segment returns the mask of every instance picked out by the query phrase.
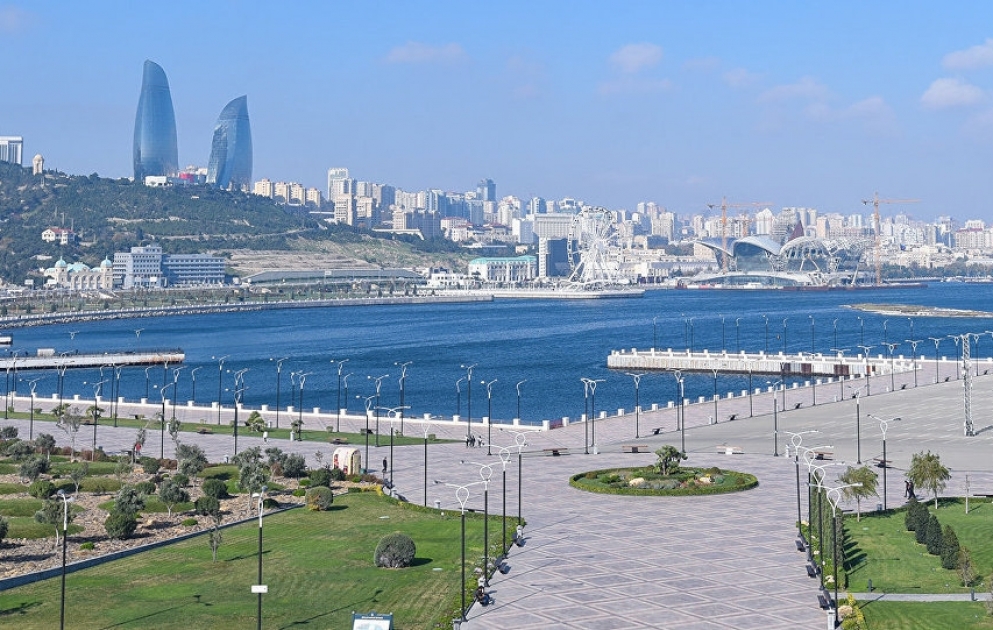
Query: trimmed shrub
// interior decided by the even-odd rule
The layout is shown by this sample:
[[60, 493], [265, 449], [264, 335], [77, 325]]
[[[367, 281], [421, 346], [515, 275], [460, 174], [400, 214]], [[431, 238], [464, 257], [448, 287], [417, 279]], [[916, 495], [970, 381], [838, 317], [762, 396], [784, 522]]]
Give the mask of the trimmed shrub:
[[310, 472], [309, 477], [310, 486], [318, 486], [331, 487], [332, 479], [331, 471], [326, 468], [320, 468]]
[[205, 495], [200, 497], [195, 501], [194, 506], [196, 513], [206, 516], [214, 516], [220, 513], [220, 502], [216, 497]]
[[228, 495], [226, 482], [220, 479], [214, 478], [210, 478], [203, 481], [201, 488], [204, 495], [218, 499], [226, 498]]
[[960, 548], [960, 544], [954, 530], [950, 525], [946, 525], [943, 530], [942, 541], [941, 562], [943, 568], [953, 570], [958, 568], [958, 561]]
[[299, 479], [298, 484], [302, 487], [307, 487], [311, 485], [311, 479], [307, 478], [302, 478], [304, 479]]
[[333, 493], [328, 487], [322, 486], [315, 486], [306, 491], [306, 500], [308, 509], [315, 511], [327, 511], [333, 505]]
[[374, 561], [377, 567], [400, 568], [409, 567], [415, 557], [416, 549], [414, 541], [407, 535], [401, 532], [397, 532], [384, 536], [379, 542], [374, 554]]
[[133, 486], [129, 485], [124, 485], [118, 492], [115, 498], [113, 511], [132, 515], [132, 517], [145, 507], [145, 496], [141, 493]]
[[925, 538], [925, 542], [928, 553], [932, 555], [941, 555], [943, 538], [942, 533], [942, 529], [937, 517], [932, 514], [928, 520]]
[[195, 518], [190, 517], [183, 520], [181, 523], [183, 526], [190, 527], [196, 526], [198, 523], [197, 519]]
[[185, 487], [189, 485], [189, 478], [187, 475], [180, 473], [175, 473], [171, 478], [177, 485], [181, 487]]
[[307, 472], [306, 461], [303, 455], [294, 453], [286, 456], [283, 462], [281, 462], [283, 476], [290, 478], [299, 478], [305, 476]]
[[303, 489], [304, 488], [300, 488], [292, 491], [292, 496], [299, 497], [303, 497], [307, 495], [307, 490]]
[[330, 477], [333, 482], [340, 482], [344, 481], [346, 477], [344, 472], [339, 468], [335, 467], [330, 469]]
[[22, 462], [19, 468], [19, 475], [23, 478], [29, 479], [33, 481], [37, 480], [39, 476], [49, 470], [49, 460], [43, 457], [34, 456], [27, 459]]
[[95, 549], [95, 543], [91, 541], [87, 541], [79, 545], [80, 550], [91, 551]]
[[153, 475], [157, 473], [161, 467], [159, 460], [151, 457], [141, 457], [139, 462], [145, 473]]
[[150, 481], [142, 481], [134, 484], [134, 488], [140, 493], [146, 496], [152, 496], [156, 494], [156, 484]]
[[53, 483], [47, 480], [39, 480], [32, 483], [29, 488], [29, 494], [35, 498], [44, 499], [49, 497], [55, 493], [56, 489]]
[[6, 537], [9, 529], [9, 525], [8, 521], [4, 517], [0, 516], [0, 545]]
[[[905, 525], [907, 530], [916, 532], [920, 526], [926, 525], [929, 515], [926, 505], [920, 502], [915, 498], [909, 499], [907, 511], [905, 517]], [[917, 542], [922, 542], [919, 538]]]
[[133, 535], [137, 527], [137, 520], [133, 513], [123, 512], [115, 509], [111, 511], [104, 523], [105, 530], [107, 534], [111, 539], [120, 540], [124, 540]]

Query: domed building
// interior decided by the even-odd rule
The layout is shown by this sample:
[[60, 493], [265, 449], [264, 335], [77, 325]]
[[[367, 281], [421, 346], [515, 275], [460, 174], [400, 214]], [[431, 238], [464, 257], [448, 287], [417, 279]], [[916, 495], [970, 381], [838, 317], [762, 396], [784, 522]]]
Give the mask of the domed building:
[[64, 259], [60, 258], [53, 267], [41, 271], [48, 279], [45, 284], [45, 288], [61, 288], [73, 290], [113, 290], [113, 263], [106, 257], [97, 268], [93, 269], [81, 262], [67, 263]]

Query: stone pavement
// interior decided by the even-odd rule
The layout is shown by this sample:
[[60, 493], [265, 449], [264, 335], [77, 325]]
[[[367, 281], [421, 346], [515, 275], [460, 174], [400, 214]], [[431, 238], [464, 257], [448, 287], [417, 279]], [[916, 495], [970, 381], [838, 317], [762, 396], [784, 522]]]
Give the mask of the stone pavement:
[[[787, 391], [787, 411], [772, 414], [772, 394], [719, 401], [718, 424], [707, 424], [713, 413], [712, 402], [688, 406], [685, 436], [678, 431], [674, 409], [640, 413], [639, 438], [635, 438], [632, 414], [528, 435], [522, 466], [526, 545], [509, 553], [510, 572], [491, 579], [492, 606], [473, 606], [463, 627], [472, 630], [549, 627], [595, 629], [638, 627], [691, 629], [824, 628], [826, 614], [817, 606], [817, 581], [806, 576], [804, 555], [794, 545], [797, 502], [794, 460], [781, 456], [789, 435], [772, 431], [820, 431], [802, 436], [804, 445], [831, 445], [835, 464], [871, 461], [882, 453], [878, 422], [866, 415], [903, 419], [891, 423], [887, 437], [888, 505], [902, 504], [903, 473], [913, 453], [928, 449], [938, 453], [954, 473], [945, 494], [964, 494], [967, 475], [972, 492], [993, 493], [993, 473], [990, 469], [992, 376], [977, 378], [973, 404], [979, 436], [967, 438], [962, 435], [962, 383], [953, 381], [929, 385], [921, 372], [920, 387], [913, 388], [913, 374], [896, 375], [896, 391], [888, 393], [889, 377], [873, 378], [871, 397], [861, 393], [858, 422], [854, 399], [833, 403], [822, 385], [814, 407], [811, 387]], [[655, 455], [621, 453], [621, 444], [678, 445], [684, 437], [690, 457], [687, 465], [727, 467], [756, 474], [761, 484], [751, 491], [710, 497], [652, 498], [588, 494], [568, 487], [568, 476], [586, 470], [651, 463]], [[479, 466], [462, 460], [493, 465], [488, 504], [497, 513], [502, 500], [500, 446], [515, 454], [513, 434], [494, 428], [492, 455], [485, 448], [468, 449], [461, 443], [431, 444], [426, 473], [422, 446], [395, 447], [393, 473], [398, 491], [413, 502], [439, 503], [446, 511], [459, 508], [454, 489], [444, 484], [466, 485], [479, 480]], [[186, 434], [181, 438], [200, 444], [214, 461], [232, 452], [231, 436]], [[109, 452], [130, 448], [135, 430], [100, 426], [98, 442]], [[313, 466], [317, 450], [329, 455], [332, 445], [270, 439], [268, 445], [306, 454]], [[517, 458], [514, 454], [507, 465], [507, 514], [518, 513]], [[433, 423], [428, 430], [443, 438], [460, 439], [466, 428], [448, 423]], [[66, 437], [49, 422], [36, 421], [34, 431], [51, 433], [63, 444]], [[482, 493], [479, 485], [470, 487], [469, 508], [482, 510]], [[374, 468], [390, 450], [385, 446], [369, 449]], [[157, 431], [150, 431], [146, 454], [158, 454]], [[742, 455], [719, 454], [719, 445], [740, 446]], [[241, 436], [239, 448], [262, 444], [261, 438]], [[570, 454], [554, 457], [541, 450], [567, 446]], [[350, 417], [343, 429], [355, 430], [365, 419]], [[76, 447], [89, 447], [90, 437], [85, 426]], [[827, 467], [829, 484], [845, 466]], [[28, 421], [2, 421], [17, 425], [26, 438]], [[414, 420], [406, 434], [419, 434], [423, 428]], [[851, 393], [833, 386], [834, 399]], [[485, 435], [485, 426], [472, 425], [474, 434]], [[587, 433], [596, 435], [596, 446], [588, 446]], [[749, 418], [750, 407], [765, 414]], [[661, 435], [650, 435], [653, 427], [663, 427]], [[900, 392], [901, 378], [911, 386]], [[167, 436], [166, 455], [172, 450]]]

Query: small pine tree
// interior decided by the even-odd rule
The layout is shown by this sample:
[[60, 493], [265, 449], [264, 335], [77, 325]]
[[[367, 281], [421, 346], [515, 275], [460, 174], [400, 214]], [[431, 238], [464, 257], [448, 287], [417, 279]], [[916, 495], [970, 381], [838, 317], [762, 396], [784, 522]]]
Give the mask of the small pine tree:
[[908, 531], [916, 531], [922, 521], [926, 522], [928, 512], [926, 506], [915, 498], [911, 498], [908, 502], [907, 511], [905, 517], [905, 526]]
[[954, 530], [950, 525], [945, 525], [943, 532], [943, 546], [941, 556], [942, 567], [946, 569], [953, 570], [958, 567], [958, 559], [960, 548], [960, 544]]
[[928, 521], [931, 518], [925, 507], [925, 512], [920, 516], [914, 531], [917, 544], [926, 544]]
[[928, 553], [932, 555], [941, 555], [942, 550], [943, 538], [941, 526], [936, 516], [932, 514], [929, 519], [926, 529], [925, 543]]
[[963, 586], [971, 586], [974, 582], [976, 577], [975, 568], [970, 551], [966, 546], [961, 546], [958, 555], [958, 572]]

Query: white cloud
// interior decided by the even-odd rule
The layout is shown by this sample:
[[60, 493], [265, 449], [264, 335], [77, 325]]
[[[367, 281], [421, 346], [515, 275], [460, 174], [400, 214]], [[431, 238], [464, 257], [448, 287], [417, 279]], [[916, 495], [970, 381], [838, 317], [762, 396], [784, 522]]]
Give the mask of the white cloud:
[[16, 33], [21, 32], [26, 29], [31, 19], [31, 15], [18, 7], [9, 5], [0, 6], [0, 33]]
[[609, 61], [623, 73], [628, 74], [633, 74], [656, 65], [662, 60], [663, 54], [662, 48], [654, 44], [646, 43], [625, 45], [610, 56]]
[[692, 71], [709, 72], [716, 70], [720, 67], [721, 63], [720, 58], [711, 56], [692, 59], [685, 61], [682, 66], [684, 70]]
[[893, 112], [883, 98], [878, 96], [874, 96], [855, 103], [851, 105], [844, 111], [844, 115], [855, 118], [873, 118], [883, 116], [891, 116]]
[[736, 68], [726, 72], [722, 75], [723, 81], [729, 86], [735, 88], [742, 88], [750, 86], [754, 84], [760, 79], [760, 75], [749, 71], [743, 68]]
[[388, 53], [385, 59], [388, 63], [447, 63], [460, 61], [467, 57], [464, 49], [458, 43], [453, 43], [435, 46], [419, 42], [410, 41], [401, 46], [395, 47]]
[[942, 65], [947, 69], [952, 69], [956, 70], [977, 68], [989, 66], [993, 66], [993, 39], [987, 38], [983, 44], [977, 45], [964, 50], [951, 52], [945, 55], [942, 61]]
[[798, 99], [803, 100], [825, 100], [831, 95], [827, 87], [810, 77], [804, 77], [795, 83], [775, 86], [764, 92], [758, 98], [759, 102], [780, 102]]
[[942, 78], [934, 81], [921, 97], [921, 103], [925, 108], [935, 110], [956, 107], [976, 105], [984, 100], [984, 93], [982, 89], [956, 78]]

